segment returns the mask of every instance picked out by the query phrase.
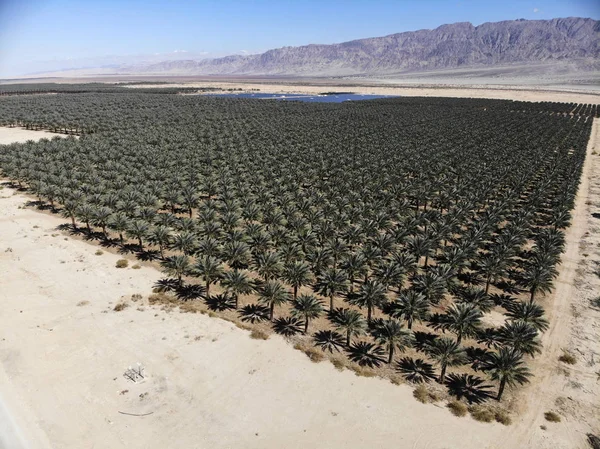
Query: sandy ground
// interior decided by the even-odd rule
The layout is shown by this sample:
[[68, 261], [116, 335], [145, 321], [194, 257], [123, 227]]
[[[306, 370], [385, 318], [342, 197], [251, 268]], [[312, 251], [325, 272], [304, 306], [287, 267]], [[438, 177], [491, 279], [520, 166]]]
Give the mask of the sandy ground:
[[[359, 448], [368, 447], [492, 449], [499, 448], [585, 448], [585, 432], [598, 429], [598, 311], [590, 307], [589, 297], [599, 292], [598, 277], [593, 273], [600, 258], [600, 232], [598, 220], [591, 218], [590, 207], [600, 212], [600, 187], [597, 176], [587, 179], [600, 163], [596, 154], [587, 160], [556, 293], [545, 300], [552, 326], [544, 336], [544, 351], [533, 368], [537, 378], [523, 393], [522, 410], [512, 427], [475, 422], [470, 418], [456, 418], [440, 405], [421, 404], [413, 399], [411, 386], [396, 386], [382, 379], [357, 377], [350, 371], [339, 372], [329, 363], [314, 364], [277, 335], [266, 341], [254, 340], [231, 323], [201, 315], [163, 311], [131, 299], [132, 294], [149, 295], [152, 283], [162, 276], [154, 268], [116, 269], [117, 254], [94, 255], [98, 247], [65, 237], [54, 229], [64, 220], [21, 207], [28, 199], [8, 188], [0, 190], [0, 422], [0, 448], [162, 448], [166, 447], [229, 448]], [[578, 364], [569, 367], [557, 361], [563, 347], [578, 349]], [[127, 368], [143, 365], [144, 380], [135, 384], [123, 376]], [[555, 409], [564, 417], [561, 423], [545, 423], [543, 412]], [[598, 122], [594, 123], [595, 149], [590, 145], [589, 154], [600, 149]], [[130, 306], [120, 312], [112, 311], [115, 304], [124, 301]], [[41, 134], [32, 130], [18, 137], [25, 139]], [[581, 252], [581, 240], [589, 251], [587, 259]]]
[[14, 128], [0, 127], [0, 145], [5, 144], [9, 144], [13, 142], [24, 142], [28, 140], [38, 140], [44, 138], [50, 139], [56, 135], [62, 136], [61, 134], [57, 134], [45, 131], [37, 131], [27, 130], [20, 128]]
[[558, 90], [551, 90], [529, 86], [504, 86], [474, 85], [470, 86], [434, 85], [412, 85], [348, 84], [309, 84], [295, 83], [291, 84], [262, 82], [232, 81], [224, 82], [208, 81], [151, 85], [147, 84], [133, 85], [127, 86], [133, 88], [162, 87], [208, 87], [226, 89], [241, 89], [248, 92], [258, 89], [263, 93], [282, 93], [315, 94], [331, 91], [353, 92], [359, 94], [411, 96], [435, 97], [476, 98], [505, 99], [527, 101], [548, 101], [596, 104], [600, 103], [600, 92], [575, 90], [565, 87]]

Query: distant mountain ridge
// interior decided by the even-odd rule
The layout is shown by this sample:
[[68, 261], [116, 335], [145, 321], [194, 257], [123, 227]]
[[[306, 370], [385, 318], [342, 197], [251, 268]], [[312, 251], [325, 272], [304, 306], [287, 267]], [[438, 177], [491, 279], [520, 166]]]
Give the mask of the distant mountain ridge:
[[362, 39], [337, 44], [325, 45], [314, 44], [297, 47], [286, 47], [270, 50], [258, 55], [235, 55], [217, 59], [170, 61], [146, 65], [123, 67], [119, 73], [226, 75], [321, 75], [325, 76], [344, 75], [371, 75], [459, 68], [505, 65], [520, 63], [563, 63], [576, 62], [577, 70], [600, 70], [600, 21], [587, 18], [561, 18], [549, 20], [517, 20], [487, 23], [477, 26], [467, 22], [444, 25], [432, 30], [423, 30], [393, 34], [388, 36]]

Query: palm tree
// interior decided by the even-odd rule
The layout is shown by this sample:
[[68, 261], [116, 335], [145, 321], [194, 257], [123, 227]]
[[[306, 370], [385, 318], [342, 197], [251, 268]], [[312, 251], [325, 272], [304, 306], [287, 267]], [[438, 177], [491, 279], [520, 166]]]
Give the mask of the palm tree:
[[[209, 256], [205, 256], [197, 259], [192, 269], [193, 275], [201, 277], [205, 281], [206, 295], [208, 298], [210, 295], [210, 284], [214, 283], [221, 279], [224, 273], [223, 268], [218, 259]], [[236, 302], [236, 308], [237, 306], [237, 300]]]
[[408, 331], [404, 329], [400, 321], [392, 318], [387, 320], [377, 320], [374, 325], [371, 333], [378, 343], [386, 347], [388, 351], [388, 364], [392, 363], [395, 349], [403, 351], [412, 343], [412, 334]]
[[342, 270], [328, 269], [322, 275], [318, 276], [314, 288], [315, 292], [330, 299], [330, 311], [333, 311], [334, 297], [339, 294], [345, 291], [348, 283], [348, 280], [346, 275]]
[[441, 275], [432, 270], [430, 270], [425, 273], [414, 276], [412, 280], [412, 288], [416, 291], [423, 294], [428, 301], [433, 304], [438, 304], [445, 294], [447, 290], [447, 281], [444, 276]]
[[409, 237], [407, 244], [409, 251], [413, 254], [419, 259], [424, 256], [425, 260], [422, 268], [427, 268], [428, 262], [429, 257], [434, 255], [434, 241], [428, 236], [419, 234], [414, 236]]
[[184, 255], [175, 255], [167, 258], [160, 263], [162, 267], [164, 272], [171, 276], [177, 277], [179, 283], [181, 284], [182, 278], [184, 275], [188, 274], [191, 268], [190, 260], [188, 256]]
[[363, 316], [359, 311], [347, 309], [335, 309], [331, 315], [331, 319], [335, 327], [345, 332], [346, 334], [346, 346], [350, 347], [350, 340], [352, 336], [357, 336], [364, 333], [367, 327], [367, 324]]
[[485, 294], [487, 295], [489, 292], [489, 288], [491, 283], [497, 281], [499, 277], [503, 275], [505, 272], [504, 260], [496, 254], [492, 253], [482, 258], [479, 264], [480, 271], [485, 277], [486, 282], [485, 287]]
[[129, 228], [130, 220], [125, 213], [121, 212], [117, 212], [111, 216], [108, 222], [108, 228], [118, 233], [121, 245], [123, 245], [124, 241], [123, 233]]
[[498, 340], [502, 345], [516, 350], [529, 355], [533, 357], [535, 354], [541, 352], [541, 345], [538, 338], [538, 333], [537, 329], [527, 322], [518, 320], [516, 321], [507, 321], [498, 331]]
[[537, 304], [529, 302], [515, 301], [516, 302], [510, 303], [506, 306], [507, 310], [506, 316], [512, 320], [520, 320], [529, 324], [539, 331], [542, 332], [548, 329], [549, 324], [547, 319], [543, 318], [545, 313], [543, 308]]
[[267, 252], [258, 255], [255, 259], [255, 264], [256, 270], [263, 278], [265, 282], [276, 277], [280, 274], [283, 268], [279, 254], [275, 252]]
[[190, 219], [193, 213], [193, 208], [197, 207], [199, 200], [199, 196], [195, 188], [190, 185], [187, 185], [182, 187], [181, 191], [181, 195], [180, 199], [181, 199], [183, 203], [187, 208]]
[[198, 254], [201, 254], [205, 256], [218, 257], [220, 256], [221, 250], [220, 244], [218, 240], [210, 237], [199, 241], [197, 245], [197, 250]]
[[439, 379], [439, 383], [443, 384], [444, 382], [446, 370], [448, 366], [457, 366], [466, 363], [466, 353], [457, 342], [445, 337], [439, 337], [427, 346], [428, 355], [439, 364], [441, 371]]
[[293, 302], [292, 316], [304, 318], [304, 333], [306, 334], [310, 320], [318, 318], [322, 314], [324, 310], [322, 302], [312, 295], [301, 295], [294, 299]]
[[96, 226], [101, 228], [105, 239], [108, 237], [106, 229], [107, 226], [112, 213], [112, 211], [110, 208], [103, 206], [93, 209], [92, 223]]
[[457, 344], [460, 344], [463, 337], [475, 336], [481, 324], [482, 312], [476, 307], [469, 304], [453, 304], [443, 316], [442, 314], [442, 322], [441, 327], [447, 329], [456, 334], [457, 338]]
[[412, 329], [413, 323], [415, 321], [423, 321], [429, 317], [429, 310], [430, 304], [426, 299], [424, 295], [413, 290], [408, 290], [401, 293], [397, 298], [390, 306], [391, 316], [403, 319], [407, 321], [408, 329]]
[[529, 290], [530, 294], [530, 302], [534, 301], [536, 292], [547, 293], [551, 291], [553, 286], [553, 280], [557, 277], [558, 273], [554, 266], [554, 262], [547, 259], [536, 257], [526, 266], [520, 281], [523, 286]]
[[85, 223], [87, 228], [88, 232], [91, 232], [90, 222], [93, 220], [95, 209], [91, 204], [85, 203], [78, 206], [76, 214], [79, 219]]
[[126, 234], [132, 238], [137, 238], [141, 250], [143, 247], [143, 239], [148, 235], [150, 228], [147, 222], [140, 220], [134, 220], [126, 231]]
[[367, 307], [367, 324], [371, 324], [372, 313], [373, 307], [382, 305], [386, 300], [386, 290], [384, 285], [377, 281], [369, 280], [366, 283], [362, 284], [357, 293], [349, 296], [351, 303], [360, 307]]
[[66, 218], [70, 218], [71, 220], [73, 229], [77, 231], [77, 227], [75, 219], [79, 205], [78, 201], [70, 200], [66, 200], [63, 205], [62, 215]]
[[224, 246], [222, 250], [222, 254], [223, 258], [232, 268], [236, 269], [240, 269], [247, 268], [250, 260], [250, 251], [248, 245], [242, 242], [234, 242], [227, 242]]
[[227, 271], [222, 275], [221, 286], [231, 295], [234, 300], [236, 310], [238, 307], [239, 295], [246, 294], [250, 294], [253, 290], [251, 281], [245, 272], [234, 268], [233, 270]]
[[269, 307], [269, 318], [272, 322], [273, 319], [274, 307], [284, 304], [289, 300], [289, 293], [281, 283], [273, 280], [269, 280], [259, 289], [259, 301]]
[[293, 261], [285, 266], [283, 273], [283, 278], [293, 289], [293, 299], [297, 300], [298, 289], [303, 286], [309, 285], [312, 280], [312, 276], [309, 265], [303, 261]]
[[184, 231], [174, 235], [172, 239], [171, 247], [182, 252], [186, 255], [193, 255], [196, 249], [197, 242], [196, 233], [188, 231]]
[[367, 270], [367, 265], [365, 257], [362, 253], [349, 253], [340, 263], [340, 268], [347, 274], [349, 281], [349, 285], [350, 293], [353, 293], [354, 284], [357, 278], [364, 276]]
[[171, 231], [167, 226], [159, 225], [152, 228], [149, 233], [148, 238], [150, 242], [158, 246], [159, 248], [161, 258], [165, 259], [164, 258], [164, 248], [170, 244], [171, 240]]
[[500, 382], [498, 393], [496, 399], [500, 401], [506, 385], [513, 386], [517, 384], [521, 385], [529, 381], [529, 377], [532, 375], [527, 367], [523, 365], [522, 357], [522, 353], [517, 350], [510, 348], [500, 348], [498, 353], [491, 353], [483, 365], [483, 369], [490, 375], [491, 379]]

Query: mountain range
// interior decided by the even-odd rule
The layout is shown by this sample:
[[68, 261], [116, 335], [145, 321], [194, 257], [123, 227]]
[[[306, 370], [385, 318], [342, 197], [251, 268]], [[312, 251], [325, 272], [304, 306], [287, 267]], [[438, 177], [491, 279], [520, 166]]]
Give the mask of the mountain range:
[[337, 44], [325, 45], [312, 44], [304, 46], [273, 49], [257, 55], [236, 55], [213, 59], [164, 61], [158, 63], [121, 66], [116, 72], [125, 74], [230, 75], [268, 75], [323, 76], [382, 75], [466, 68], [491, 67], [519, 64], [563, 65], [574, 71], [600, 70], [600, 21], [587, 18], [559, 18], [550, 20], [517, 20], [487, 23], [475, 26], [467, 22], [443, 25], [435, 29], [404, 32], [381, 37], [367, 38]]

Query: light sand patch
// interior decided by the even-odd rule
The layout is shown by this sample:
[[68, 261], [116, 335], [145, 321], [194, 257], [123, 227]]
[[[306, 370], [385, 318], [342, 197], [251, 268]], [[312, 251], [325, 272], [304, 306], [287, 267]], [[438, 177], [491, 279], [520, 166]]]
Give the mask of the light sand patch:
[[506, 321], [506, 317], [503, 313], [493, 310], [484, 314], [482, 318], [482, 322], [487, 326], [500, 327], [504, 325]]
[[46, 131], [41, 131], [27, 130], [22, 128], [18, 128], [0, 127], [0, 145], [5, 144], [9, 144], [15, 142], [24, 142], [28, 140], [33, 140], [37, 141], [43, 138], [46, 138], [50, 139], [55, 136], [64, 136], [66, 135], [54, 133]]

